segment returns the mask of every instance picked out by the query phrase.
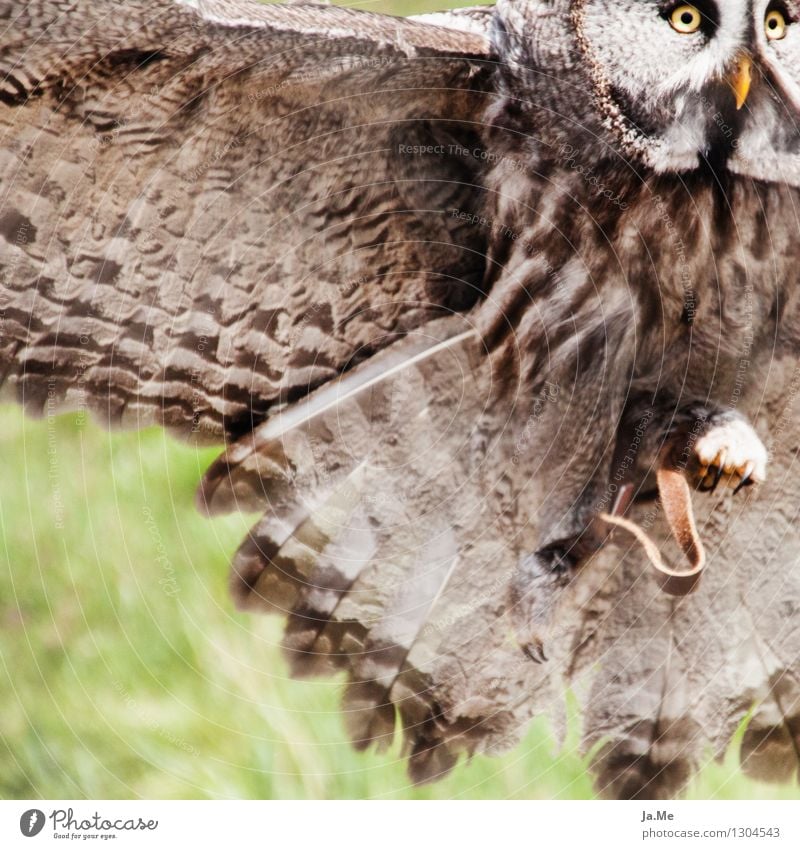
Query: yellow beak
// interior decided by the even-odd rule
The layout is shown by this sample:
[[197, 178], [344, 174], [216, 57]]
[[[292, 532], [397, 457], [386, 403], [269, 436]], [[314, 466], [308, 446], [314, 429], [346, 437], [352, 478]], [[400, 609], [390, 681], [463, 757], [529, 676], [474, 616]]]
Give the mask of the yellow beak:
[[729, 75], [727, 80], [734, 93], [736, 101], [736, 109], [740, 110], [746, 101], [750, 91], [752, 80], [752, 60], [747, 54], [741, 54], [734, 69]]

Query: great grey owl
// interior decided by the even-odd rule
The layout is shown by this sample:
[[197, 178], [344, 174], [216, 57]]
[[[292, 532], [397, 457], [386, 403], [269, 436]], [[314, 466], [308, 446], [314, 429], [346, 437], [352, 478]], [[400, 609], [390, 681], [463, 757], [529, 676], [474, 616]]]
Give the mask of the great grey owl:
[[389, 744], [399, 715], [415, 780], [446, 774], [462, 752], [498, 751], [515, 743], [530, 716], [547, 711], [559, 725], [566, 690], [577, 694], [600, 791], [613, 796], [662, 797], [677, 793], [707, 754], [720, 755], [748, 710], [741, 762], [755, 776], [786, 779], [796, 772], [800, 732], [800, 592], [796, 413], [800, 280], [800, 1], [500, 0], [499, 4], [405, 20], [323, 5], [264, 6], [248, 0], [1, 1], [0, 353], [4, 390], [33, 414], [80, 406], [114, 427], [160, 423], [182, 437], [226, 444], [199, 487], [198, 505], [207, 513], [257, 508], [263, 515], [234, 556], [231, 587], [239, 606], [286, 616], [285, 649], [298, 676], [346, 670], [345, 717], [356, 746]]

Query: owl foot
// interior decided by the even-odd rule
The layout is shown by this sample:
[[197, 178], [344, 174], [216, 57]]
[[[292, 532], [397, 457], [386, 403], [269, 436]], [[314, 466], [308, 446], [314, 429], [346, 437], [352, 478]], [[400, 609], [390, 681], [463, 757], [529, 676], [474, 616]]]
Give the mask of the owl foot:
[[766, 480], [767, 451], [754, 429], [744, 417], [737, 413], [727, 412], [710, 418], [704, 431], [694, 445], [695, 477], [699, 490], [705, 492], [714, 492], [722, 480], [726, 485], [734, 487], [734, 495], [744, 487]]
[[559, 545], [550, 545], [527, 556], [521, 561], [517, 576], [512, 586], [512, 603], [520, 644], [525, 654], [536, 663], [542, 663], [548, 660], [545, 646], [560, 593], [571, 581], [576, 569], [576, 559], [566, 548]]

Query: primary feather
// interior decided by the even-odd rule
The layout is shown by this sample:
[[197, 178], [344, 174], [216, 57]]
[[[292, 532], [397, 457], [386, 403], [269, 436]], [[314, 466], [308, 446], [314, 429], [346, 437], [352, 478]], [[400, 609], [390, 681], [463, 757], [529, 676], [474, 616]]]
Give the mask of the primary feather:
[[338, 8], [222, 3], [209, 21], [171, 2], [119, 4], [82, 2], [66, 8], [57, 3], [3, 4], [3, 223], [13, 269], [4, 277], [6, 386], [34, 413], [48, 397], [60, 404], [94, 406], [97, 397], [108, 420], [139, 425], [153, 420], [179, 430], [220, 434], [250, 428], [278, 399], [296, 399], [442, 311], [465, 309], [478, 298], [484, 260], [479, 244], [444, 212], [460, 193], [471, 208], [480, 195], [476, 169], [466, 160], [440, 172], [429, 157], [405, 153], [405, 148], [455, 141], [480, 101], [484, 42], [480, 37]]

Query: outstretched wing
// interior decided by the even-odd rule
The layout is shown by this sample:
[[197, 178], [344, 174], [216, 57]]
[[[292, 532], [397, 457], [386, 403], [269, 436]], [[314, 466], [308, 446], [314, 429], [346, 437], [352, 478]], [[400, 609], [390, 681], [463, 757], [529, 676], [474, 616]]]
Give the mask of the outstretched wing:
[[[578, 398], [531, 398], [504, 384], [501, 404], [468, 310], [482, 294], [484, 244], [472, 217], [480, 209], [482, 176], [470, 145], [487, 104], [491, 67], [484, 11], [434, 19], [445, 28], [328, 7], [273, 7], [241, 2], [0, 2], [0, 181], [0, 362], [5, 387], [35, 413], [62, 404], [90, 406], [109, 422], [137, 424], [158, 421], [187, 434], [238, 435], [201, 484], [199, 503], [209, 513], [256, 505], [264, 514], [235, 556], [231, 587], [240, 605], [287, 615], [286, 648], [297, 674], [347, 670], [346, 718], [358, 746], [391, 740], [399, 713], [416, 780], [447, 773], [462, 751], [498, 751], [514, 744], [531, 715], [548, 709], [559, 721], [564, 688], [572, 685], [584, 705], [586, 746], [596, 746], [601, 787], [616, 796], [673, 794], [708, 750], [721, 753], [744, 712], [755, 708], [742, 751], [754, 772], [785, 775], [796, 768], [800, 706], [797, 670], [800, 585], [790, 566], [800, 549], [794, 509], [800, 492], [791, 474], [776, 475], [740, 522], [708, 508], [707, 527], [725, 536], [697, 595], [678, 601], [661, 595], [638, 549], [608, 546], [582, 573], [562, 602], [549, 665], [537, 667], [520, 652], [511, 627], [507, 588], [520, 557], [537, 548], [533, 518], [558, 482], [537, 473], [564, 420], [579, 439], [595, 425]], [[768, 422], [792, 422], [792, 364], [773, 368], [766, 389]], [[786, 426], [775, 434], [775, 467], [790, 469], [799, 433]], [[657, 515], [647, 524], [667, 538]]]
[[6, 387], [34, 413], [49, 405], [90, 406], [109, 422], [138, 425], [152, 421], [210, 436], [245, 430], [279, 400], [294, 400], [440, 314], [467, 309], [480, 295], [484, 261], [482, 247], [452, 210], [472, 211], [482, 202], [478, 161], [466, 153], [480, 122], [489, 70], [488, 43], [483, 35], [323, 5], [263, 6], [255, 2], [80, 2], [67, 5], [55, 2], [0, 2], [0, 188], [2, 253], [0, 367]]
[[[491, 368], [468, 317], [453, 316], [416, 333], [237, 442], [209, 469], [200, 491], [200, 504], [210, 513], [243, 507], [265, 511], [233, 559], [232, 592], [241, 607], [288, 616], [284, 645], [295, 675], [345, 671], [349, 679], [342, 707], [354, 744], [388, 746], [400, 717], [412, 777], [421, 782], [446, 775], [462, 753], [505, 751], [518, 742], [531, 716], [547, 713], [556, 729], [564, 729], [568, 689], [581, 705], [585, 751], [592, 752], [599, 793], [620, 798], [672, 798], [711, 756], [723, 757], [743, 720], [749, 716], [739, 752], [744, 771], [762, 779], [789, 780], [798, 773], [800, 598], [798, 510], [800, 486], [791, 466], [800, 434], [796, 413], [797, 365], [791, 356], [771, 363], [759, 429], [769, 434], [775, 473], [748, 502], [694, 498], [709, 561], [698, 591], [679, 599], [664, 593], [641, 547], [620, 532], [584, 568], [559, 600], [545, 664], [532, 663], [518, 646], [507, 588], [521, 558], [537, 548], [537, 517], [562, 480], [543, 472], [551, 455], [563, 457], [563, 476], [586, 461], [581, 449], [599, 423], [586, 413], [591, 404], [567, 391], [546, 392], [533, 404], [521, 385], [497, 401]], [[631, 514], [675, 563], [680, 559], [660, 506], [653, 502], [636, 507]], [[564, 447], [564, 430], [574, 435], [571, 452]]]

